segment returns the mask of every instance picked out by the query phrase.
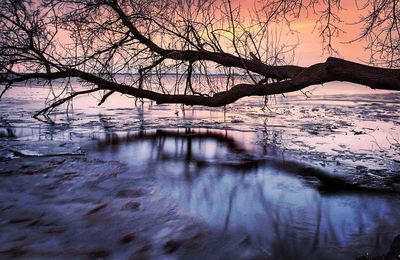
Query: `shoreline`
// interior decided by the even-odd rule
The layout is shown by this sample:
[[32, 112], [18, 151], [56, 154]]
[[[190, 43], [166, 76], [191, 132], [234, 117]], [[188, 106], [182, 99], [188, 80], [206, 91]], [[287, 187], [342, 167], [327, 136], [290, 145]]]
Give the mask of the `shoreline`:
[[[52, 115], [56, 124], [50, 124], [33, 120], [30, 116], [42, 103], [49, 92], [40, 88], [19, 87], [11, 90], [12, 98], [4, 97], [0, 104], [0, 181], [2, 198], [0, 202], [0, 257], [33, 258], [110, 258], [169, 259], [234, 258], [251, 259], [258, 256], [268, 259], [289, 257], [301, 259], [323, 258], [328, 259], [351, 259], [363, 255], [381, 255], [386, 253], [394, 237], [400, 233], [398, 219], [399, 190], [393, 183], [400, 182], [400, 147], [398, 142], [399, 116], [396, 112], [399, 94], [363, 95], [361, 99], [354, 96], [325, 96], [321, 94], [309, 99], [302, 96], [279, 98], [265, 111], [260, 110], [262, 101], [255, 99], [245, 99], [225, 110], [221, 109], [180, 107], [164, 105], [154, 107], [150, 102], [135, 107], [132, 100], [121, 96], [111, 96], [106, 105], [99, 108], [89, 96], [74, 100], [74, 110], [56, 112]], [[321, 187], [321, 180], [312, 175], [318, 175], [326, 184], [339, 177], [337, 185]], [[30, 156], [8, 160], [3, 157], [15, 157], [12, 151]], [[393, 192], [366, 192], [365, 188], [390, 190]], [[64, 155], [53, 157], [39, 157], [49, 153]], [[193, 153], [187, 153], [191, 139]], [[362, 190], [353, 190], [354, 185]], [[141, 160], [146, 164], [135, 163]]]

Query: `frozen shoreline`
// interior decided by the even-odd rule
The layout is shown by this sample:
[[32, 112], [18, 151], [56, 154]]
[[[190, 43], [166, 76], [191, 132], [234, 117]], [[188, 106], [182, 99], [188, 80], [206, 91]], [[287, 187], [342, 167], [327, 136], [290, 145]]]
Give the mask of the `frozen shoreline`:
[[[91, 107], [89, 97], [75, 101], [73, 113], [58, 112], [54, 115], [55, 125], [32, 120], [30, 116], [43, 100], [44, 93], [41, 89], [21, 87], [15, 97], [5, 97], [0, 103], [0, 181], [3, 188], [0, 206], [2, 244], [0, 256], [33, 257], [123, 258], [148, 256], [152, 258], [179, 257], [240, 256], [245, 259], [255, 256], [271, 257], [279, 254], [271, 249], [265, 251], [257, 245], [257, 240], [232, 227], [228, 233], [222, 233], [212, 224], [230, 199], [220, 196], [224, 203], [214, 205], [215, 215], [201, 213], [201, 204], [191, 204], [182, 199], [196, 194], [192, 187], [181, 188], [172, 180], [159, 178], [157, 174], [145, 176], [136, 165], [130, 166], [127, 154], [140, 150], [142, 142], [155, 149], [166, 140], [187, 144], [186, 131], [222, 133], [222, 137], [203, 142], [206, 148], [210, 145], [214, 157], [198, 160], [201, 169], [238, 169], [241, 164], [246, 165], [237, 177], [229, 173], [226, 178], [215, 182], [216, 188], [228, 191], [245, 181], [247, 185], [266, 185], [274, 182], [255, 172], [248, 173], [246, 169], [275, 169], [294, 172], [293, 176], [283, 180], [300, 179], [287, 187], [276, 186], [283, 192], [287, 189], [288, 199], [298, 189], [303, 189], [325, 203], [338, 197], [348, 211], [346, 203], [366, 204], [359, 214], [366, 214], [368, 221], [355, 223], [365, 229], [357, 239], [362, 246], [349, 243], [341, 248], [344, 258], [362, 255], [367, 252], [378, 255], [386, 252], [392, 240], [400, 231], [390, 227], [392, 220], [395, 227], [400, 214], [393, 209], [398, 203], [399, 196], [385, 192], [400, 192], [400, 120], [398, 115], [400, 95], [391, 93], [372, 95], [368, 93], [358, 98], [332, 95], [305, 99], [297, 96], [282, 100], [270, 107], [274, 111], [269, 113], [261, 111], [256, 100], [244, 100], [228, 109], [190, 108], [183, 109], [179, 106], [153, 106], [146, 102], [142, 107], [132, 108], [132, 100], [119, 101], [119, 97], [107, 107]], [[337, 176], [340, 184], [319, 192], [314, 189], [322, 184], [311, 177], [308, 166]], [[181, 153], [177, 145], [165, 147], [167, 154], [159, 159], [174, 171], [176, 163], [169, 153]], [[251, 223], [242, 223], [234, 217], [243, 210], [240, 205], [244, 203], [238, 200], [232, 213], [232, 223], [244, 224], [250, 231], [253, 227]], [[267, 159], [274, 158], [294, 159], [298, 164], [273, 166]], [[208, 179], [202, 174], [192, 181], [206, 188]], [[183, 132], [182, 136], [173, 133], [169, 136], [151, 135], [159, 129], [171, 132]], [[227, 147], [229, 156], [218, 157], [219, 147]], [[355, 189], [383, 191], [383, 193], [348, 192]], [[311, 201], [310, 208], [313, 217], [318, 211], [317, 203]], [[14, 151], [21, 151], [30, 157], [19, 157]], [[39, 157], [49, 153], [66, 155], [62, 156]], [[137, 169], [134, 174], [126, 173], [130, 167]], [[386, 229], [375, 229], [383, 223], [388, 224]], [[250, 192], [239, 189], [239, 197]], [[384, 210], [374, 209], [377, 205], [385, 205]], [[239, 146], [239, 150], [230, 150], [232, 145]], [[29, 99], [33, 92], [39, 98]], [[296, 254], [295, 248], [285, 253]], [[196, 169], [187, 163], [189, 171]], [[255, 208], [250, 214], [260, 214]], [[196, 155], [207, 156], [198, 150]], [[268, 201], [274, 203], [274, 198], [267, 197]], [[282, 219], [283, 226], [290, 221]], [[322, 253], [316, 249], [315, 257]], [[83, 242], [76, 237], [86, 237]], [[302, 173], [307, 176], [296, 178]], [[180, 159], [188, 155], [182, 153]]]

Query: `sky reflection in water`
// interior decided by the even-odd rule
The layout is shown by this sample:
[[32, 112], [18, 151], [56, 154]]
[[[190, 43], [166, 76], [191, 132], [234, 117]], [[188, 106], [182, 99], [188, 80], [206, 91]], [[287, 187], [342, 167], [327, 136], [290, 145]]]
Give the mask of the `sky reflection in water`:
[[275, 257], [298, 257], [351, 258], [367, 253], [386, 253], [393, 238], [400, 229], [400, 217], [399, 198], [394, 196], [356, 193], [335, 193], [325, 194], [312, 187], [305, 185], [305, 180], [298, 176], [296, 169], [288, 170], [278, 168], [275, 163], [281, 159], [246, 150], [243, 143], [230, 135], [233, 131], [199, 130], [168, 130], [142, 132], [121, 137], [112, 133], [98, 143], [97, 149], [105, 156], [121, 160], [129, 164], [132, 174], [145, 172], [157, 179], [157, 188], [175, 201], [180, 211], [198, 218], [221, 230], [247, 236], [247, 241], [256, 247]]

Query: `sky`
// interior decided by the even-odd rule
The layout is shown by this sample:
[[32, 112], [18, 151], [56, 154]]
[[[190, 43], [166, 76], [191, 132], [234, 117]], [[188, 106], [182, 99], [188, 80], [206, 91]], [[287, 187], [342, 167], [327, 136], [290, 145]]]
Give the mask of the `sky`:
[[[325, 60], [330, 54], [323, 51], [323, 43], [318, 31], [315, 29], [315, 22], [310, 19], [303, 19], [293, 24], [293, 28], [299, 31], [300, 46], [298, 48], [296, 52], [296, 56], [302, 65], [308, 65]], [[368, 61], [369, 57], [369, 52], [365, 49], [366, 41], [360, 41], [349, 43], [348, 42], [358, 37], [360, 32], [360, 27], [343, 24], [341, 27], [346, 32], [341, 34], [336, 38], [334, 39], [333, 46], [337, 49], [338, 53], [333, 55], [357, 62], [364, 61]], [[351, 11], [345, 11], [347, 16], [350, 18], [356, 16], [351, 14]], [[354, 21], [354, 19], [347, 19], [350, 21]]]
[[[328, 53], [323, 51], [322, 39], [319, 35], [319, 31], [316, 27], [316, 21], [319, 16], [311, 13], [301, 15], [299, 19], [298, 19], [291, 24], [291, 28], [297, 31], [300, 44], [296, 50], [295, 62], [299, 65], [308, 66], [326, 60], [327, 57], [332, 56], [339, 57], [358, 62], [368, 62], [369, 58], [369, 51], [365, 49], [367, 44], [365, 40], [349, 43], [348, 42], [358, 37], [361, 31], [361, 26], [358, 24], [354, 24], [360, 17], [362, 13], [357, 7], [354, 1], [347, 0], [342, 2], [343, 9], [338, 12], [342, 21], [339, 27], [345, 32], [341, 32], [338, 37], [334, 38], [333, 45], [338, 52], [339, 53]], [[240, 1], [241, 10], [243, 14], [250, 12], [254, 9], [253, 1]], [[285, 35], [289, 39], [294, 36], [289, 35]]]
[[[296, 41], [298, 35], [299, 45], [296, 49], [294, 61], [296, 65], [306, 66], [325, 61], [328, 56], [334, 56], [357, 62], [367, 62], [369, 58], [369, 54], [367, 50], [365, 50], [366, 43], [365, 41], [361, 42], [345, 43], [356, 38], [360, 33], [360, 25], [351, 24], [358, 20], [360, 13], [353, 1], [347, 0], [343, 0], [343, 8], [340, 12], [340, 18], [344, 21], [340, 24], [340, 28], [344, 30], [338, 37], [334, 38], [333, 44], [338, 53], [328, 53], [324, 51], [321, 37], [315, 23], [319, 16], [311, 13], [307, 15], [303, 14], [297, 19], [291, 23], [291, 28], [297, 32], [296, 36], [289, 32], [282, 35], [282, 41], [292, 43]], [[252, 0], [245, 1], [241, 0], [231, 0], [235, 5], [240, 4], [241, 14], [245, 16], [254, 11], [254, 1]], [[64, 44], [70, 42], [68, 33], [59, 32], [61, 41]], [[254, 0], [258, 1], [262, 0]]]

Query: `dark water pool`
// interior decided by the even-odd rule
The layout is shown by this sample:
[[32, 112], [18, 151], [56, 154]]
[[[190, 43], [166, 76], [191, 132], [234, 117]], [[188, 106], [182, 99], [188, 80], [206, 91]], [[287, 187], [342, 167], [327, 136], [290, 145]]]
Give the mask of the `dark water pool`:
[[153, 178], [156, 184], [155, 189], [171, 199], [176, 205], [179, 212], [196, 218], [209, 224], [211, 228], [230, 234], [243, 237], [243, 242], [261, 251], [265, 255], [273, 258], [298, 259], [353, 259], [357, 256], [383, 254], [387, 252], [394, 237], [400, 233], [400, 197], [396, 195], [341, 191], [324, 192], [317, 189], [315, 180], [300, 176], [311, 169], [299, 162], [289, 167], [285, 167], [285, 160], [277, 150], [249, 145], [249, 141], [238, 132], [232, 131], [202, 130], [180, 129], [182, 130], [160, 130], [136, 132], [125, 135], [110, 134], [97, 142], [94, 148], [104, 158], [120, 160], [128, 164], [131, 174]]

